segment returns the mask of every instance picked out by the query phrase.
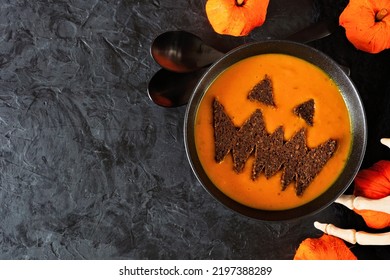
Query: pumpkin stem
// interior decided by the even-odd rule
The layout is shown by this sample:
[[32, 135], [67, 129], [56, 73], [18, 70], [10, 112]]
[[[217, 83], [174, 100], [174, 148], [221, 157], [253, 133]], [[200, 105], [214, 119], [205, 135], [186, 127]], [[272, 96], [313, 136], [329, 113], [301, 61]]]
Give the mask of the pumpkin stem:
[[235, 0], [236, 4], [236, 6], [243, 6], [245, 4], [246, 0]]
[[379, 22], [380, 21], [388, 14], [388, 10], [384, 8], [380, 10], [376, 13], [375, 20], [375, 21]]

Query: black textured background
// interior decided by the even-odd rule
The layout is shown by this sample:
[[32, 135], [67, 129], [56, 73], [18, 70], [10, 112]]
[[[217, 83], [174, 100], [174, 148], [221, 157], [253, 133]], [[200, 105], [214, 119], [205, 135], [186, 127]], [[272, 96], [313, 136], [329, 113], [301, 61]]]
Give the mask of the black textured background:
[[[321, 19], [337, 19], [348, 1], [324, 0], [271, 0], [266, 23], [244, 38], [232, 38], [215, 34], [207, 21], [204, 10], [205, 0], [176, 1], [172, 0], [92, 0], [82, 1], [76, 0], [56, 1], [0, 0], [0, 259], [292, 259], [299, 244], [303, 239], [322, 235], [312, 225], [314, 220], [333, 223], [341, 227], [372, 231], [364, 226], [362, 219], [340, 205], [332, 205], [315, 216], [290, 223], [265, 223], [243, 217], [226, 209], [207, 194], [196, 180], [187, 162], [183, 141], [183, 120], [185, 107], [167, 109], [156, 106], [148, 99], [146, 91], [148, 81], [159, 68], [149, 55], [151, 40], [164, 31], [181, 29], [193, 32], [220, 50], [226, 50], [246, 42], [271, 38], [282, 38]], [[368, 145], [363, 167], [367, 167], [381, 159], [390, 159], [390, 151], [378, 142], [381, 137], [390, 137], [390, 81], [389, 77], [390, 51], [374, 55], [358, 51], [346, 40], [344, 30], [340, 27], [333, 35], [310, 44], [351, 69], [351, 77], [359, 90], [367, 112], [369, 129]], [[390, 257], [390, 246], [351, 246], [360, 259], [381, 259]]]

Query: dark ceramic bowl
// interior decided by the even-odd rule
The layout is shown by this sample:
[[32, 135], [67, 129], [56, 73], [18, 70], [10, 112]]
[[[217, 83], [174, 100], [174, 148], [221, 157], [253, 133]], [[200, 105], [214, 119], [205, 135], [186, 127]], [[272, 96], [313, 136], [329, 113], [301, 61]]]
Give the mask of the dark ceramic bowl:
[[[197, 178], [206, 190], [218, 201], [230, 209], [248, 217], [266, 221], [286, 221], [300, 218], [317, 213], [331, 204], [337, 198], [349, 187], [357, 173], [361, 165], [365, 151], [366, 145], [367, 131], [366, 118], [363, 106], [358, 93], [350, 78], [340, 66], [330, 58], [321, 52], [306, 45], [287, 41], [265, 41], [241, 46], [228, 53], [209, 68], [209, 69], [203, 76], [195, 88], [186, 111], [184, 129], [185, 146], [187, 155], [191, 166]], [[287, 210], [273, 211], [261, 210], [248, 207], [237, 202], [231, 199], [218, 189], [208, 177], [199, 160], [195, 144], [194, 133], [195, 123], [198, 107], [205, 93], [210, 85], [217, 77], [223, 71], [240, 60], [253, 56], [268, 53], [279, 53], [294, 56], [305, 60], [319, 67], [331, 77], [338, 86], [349, 111], [352, 129], [352, 143], [350, 155], [346, 164], [342, 172], [338, 178], [328, 190], [317, 198], [306, 204], [299, 207]]]

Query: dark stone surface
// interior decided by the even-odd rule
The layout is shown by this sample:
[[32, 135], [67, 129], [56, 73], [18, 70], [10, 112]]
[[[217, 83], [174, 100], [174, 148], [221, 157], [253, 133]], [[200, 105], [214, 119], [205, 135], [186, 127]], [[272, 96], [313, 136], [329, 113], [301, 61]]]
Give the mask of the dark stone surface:
[[[165, 109], [154, 105], [146, 96], [147, 82], [159, 68], [149, 55], [151, 40], [164, 31], [182, 29], [193, 32], [220, 50], [227, 50], [246, 42], [271, 38], [282, 38], [320, 19], [337, 18], [347, 1], [271, 0], [266, 23], [243, 39], [216, 35], [208, 24], [204, 10], [205, 0], [154, 0], [136, 1], [80, 0], [54, 1], [0, 0], [0, 259], [292, 259], [299, 244], [303, 239], [322, 235], [313, 226], [313, 221], [330, 222], [342, 227], [368, 230], [360, 218], [339, 205], [332, 205], [313, 217], [289, 223], [265, 223], [243, 217], [224, 208], [204, 191], [192, 173], [186, 158], [183, 141], [183, 120], [185, 108]], [[388, 77], [389, 51], [374, 55], [355, 50], [346, 39], [343, 28], [339, 28], [333, 35], [310, 44], [351, 69], [351, 77], [360, 91], [368, 115], [369, 133], [367, 152], [363, 165], [367, 167], [380, 159], [390, 159], [390, 151], [378, 142], [381, 137], [390, 137], [390, 81]], [[390, 258], [389, 246], [352, 246], [354, 251], [361, 259]]]

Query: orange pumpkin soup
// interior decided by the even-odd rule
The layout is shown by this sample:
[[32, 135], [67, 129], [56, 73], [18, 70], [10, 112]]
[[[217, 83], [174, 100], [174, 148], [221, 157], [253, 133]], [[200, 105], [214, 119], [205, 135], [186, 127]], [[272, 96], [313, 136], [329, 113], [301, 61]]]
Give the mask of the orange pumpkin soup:
[[[207, 90], [198, 108], [195, 127], [195, 144], [200, 161], [207, 175], [220, 190], [235, 201], [253, 208], [268, 210], [281, 210], [290, 209], [308, 203], [326, 191], [337, 178], [341, 172], [348, 158], [352, 140], [350, 119], [348, 111], [339, 89], [332, 79], [319, 68], [301, 59], [283, 54], [262, 54], [245, 59], [231, 66], [218, 76]], [[284, 131], [284, 142], [288, 140], [304, 127], [306, 131], [306, 144], [309, 149], [316, 147], [330, 139], [337, 140], [337, 149], [321, 170], [311, 182], [302, 195], [297, 195], [295, 189], [295, 181], [282, 190], [281, 184], [282, 170], [267, 179], [263, 174], [252, 180], [252, 167], [254, 163], [254, 155], [250, 156], [246, 163], [242, 172], [238, 173], [233, 170], [233, 160], [230, 152], [222, 162], [217, 163], [215, 159], [213, 116], [213, 100], [217, 100], [223, 105], [225, 112], [231, 119], [236, 127], [241, 127], [257, 109], [261, 109], [267, 133], [272, 134], [278, 127], [282, 126]], [[269, 77], [272, 82], [274, 107], [257, 102], [249, 101], [248, 92], [265, 77]], [[308, 124], [304, 119], [294, 114], [294, 108], [309, 100], [314, 100], [315, 108], [312, 124]]]

